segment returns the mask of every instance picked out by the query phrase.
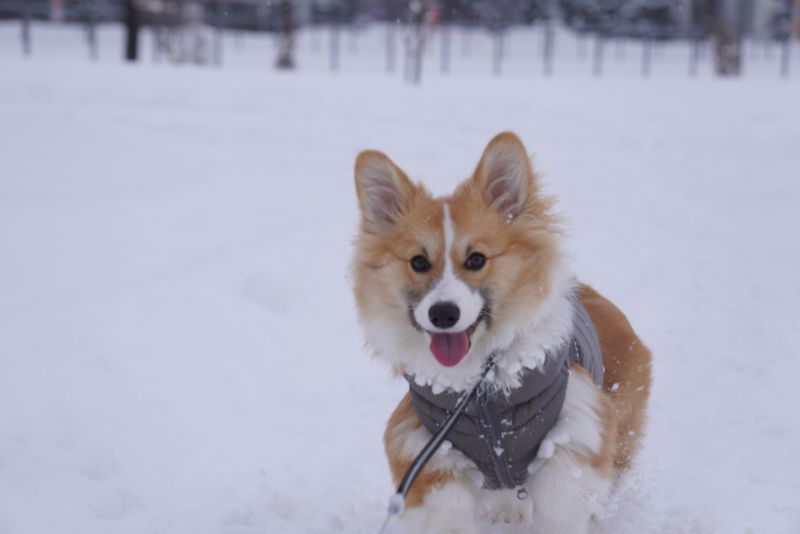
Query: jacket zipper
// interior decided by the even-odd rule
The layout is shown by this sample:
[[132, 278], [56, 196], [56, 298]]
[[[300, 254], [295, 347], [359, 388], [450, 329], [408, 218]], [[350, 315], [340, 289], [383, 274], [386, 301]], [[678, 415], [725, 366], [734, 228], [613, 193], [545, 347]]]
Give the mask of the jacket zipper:
[[[489, 448], [489, 453], [495, 473], [503, 486], [510, 489], [516, 487], [511, 474], [507, 461], [507, 454], [499, 432], [500, 425], [495, 413], [494, 407], [494, 403], [485, 392], [480, 392], [475, 401], [479, 410], [481, 425], [484, 431], [484, 440]], [[498, 455], [496, 451], [497, 446], [501, 448], [502, 452]]]

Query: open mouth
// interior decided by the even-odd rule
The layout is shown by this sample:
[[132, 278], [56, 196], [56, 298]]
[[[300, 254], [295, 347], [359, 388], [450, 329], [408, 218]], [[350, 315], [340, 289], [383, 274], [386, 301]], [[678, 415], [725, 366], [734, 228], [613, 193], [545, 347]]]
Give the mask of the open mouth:
[[480, 322], [480, 318], [465, 330], [461, 332], [453, 333], [441, 333], [429, 332], [431, 336], [430, 350], [438, 362], [444, 366], [449, 367], [455, 366], [465, 357], [469, 350], [471, 345], [471, 337]]

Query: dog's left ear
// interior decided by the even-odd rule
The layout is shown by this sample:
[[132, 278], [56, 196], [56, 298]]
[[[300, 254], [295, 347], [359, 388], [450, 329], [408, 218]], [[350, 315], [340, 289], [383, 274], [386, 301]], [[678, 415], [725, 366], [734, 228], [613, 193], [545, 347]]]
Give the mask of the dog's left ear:
[[401, 169], [387, 156], [381, 152], [373, 150], [365, 150], [358, 155], [355, 165], [355, 182], [361, 213], [367, 228], [377, 233], [382, 233], [391, 229], [407, 212], [415, 193], [416, 188]]
[[524, 146], [521, 141], [513, 132], [503, 132], [494, 137], [486, 147], [473, 177], [489, 204], [504, 216], [514, 217], [520, 214], [525, 208], [528, 202], [535, 193], [536, 186], [531, 164]]

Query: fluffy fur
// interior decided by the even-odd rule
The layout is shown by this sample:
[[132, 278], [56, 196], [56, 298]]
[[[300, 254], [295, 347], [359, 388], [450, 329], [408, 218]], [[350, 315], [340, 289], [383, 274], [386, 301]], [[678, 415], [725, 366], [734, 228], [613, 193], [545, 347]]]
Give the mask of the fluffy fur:
[[[463, 391], [469, 387], [487, 356], [495, 350], [502, 354], [489, 382], [498, 391], [518, 387], [521, 372], [541, 365], [548, 352], [569, 338], [573, 312], [567, 296], [576, 292], [596, 325], [605, 367], [605, 384], [599, 390], [583, 368], [573, 365], [562, 412], [540, 448], [538, 458], [529, 466], [528, 497], [520, 502], [514, 491], [482, 491], [482, 474], [460, 451], [444, 445], [422, 472], [407, 499], [403, 519], [409, 532], [470, 534], [476, 531], [476, 516], [499, 522], [531, 522], [532, 533], [586, 533], [591, 518], [602, 506], [620, 472], [628, 467], [641, 442], [650, 383], [650, 354], [624, 316], [613, 304], [588, 286], [576, 283], [560, 250], [560, 223], [551, 213], [552, 199], [543, 195], [521, 141], [512, 133], [501, 133], [488, 144], [472, 176], [447, 197], [435, 198], [422, 186], [414, 183], [385, 155], [376, 151], [363, 151], [356, 160], [355, 181], [362, 216], [352, 265], [356, 300], [367, 343], [377, 357], [388, 362], [396, 374], [406, 373], [437, 390]], [[430, 436], [417, 417], [407, 394], [389, 419], [385, 435], [386, 453], [396, 483]], [[427, 319], [429, 306], [441, 301], [455, 302], [462, 314], [452, 330], [472, 332], [467, 356], [451, 368], [440, 364], [430, 353], [431, 334], [441, 331]], [[469, 270], [465, 261], [476, 251], [488, 259], [482, 269]], [[411, 267], [411, 259], [421, 255], [430, 262], [430, 270], [420, 273]]]

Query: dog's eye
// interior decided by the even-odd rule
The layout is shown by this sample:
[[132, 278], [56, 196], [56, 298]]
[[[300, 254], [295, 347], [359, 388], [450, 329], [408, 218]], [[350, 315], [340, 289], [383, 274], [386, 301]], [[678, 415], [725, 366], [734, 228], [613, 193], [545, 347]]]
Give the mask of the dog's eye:
[[412, 258], [410, 262], [412, 268], [415, 272], [422, 273], [429, 271], [432, 266], [426, 257], [418, 255]]
[[467, 259], [464, 265], [467, 270], [477, 271], [483, 268], [486, 262], [486, 256], [480, 253], [476, 252], [470, 255]]

